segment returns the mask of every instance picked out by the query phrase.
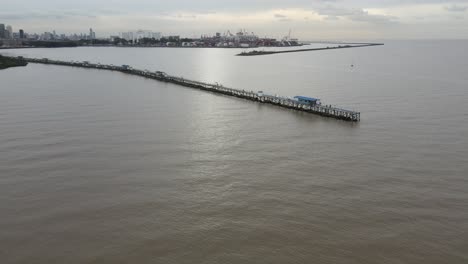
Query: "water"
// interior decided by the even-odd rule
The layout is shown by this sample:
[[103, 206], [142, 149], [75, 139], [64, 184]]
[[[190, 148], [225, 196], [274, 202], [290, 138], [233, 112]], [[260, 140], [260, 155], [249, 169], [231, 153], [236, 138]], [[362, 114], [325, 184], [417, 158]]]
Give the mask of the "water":
[[319, 97], [326, 104], [334, 104], [361, 111], [361, 122], [356, 124], [335, 120], [113, 72], [33, 64], [0, 72], [0, 260], [5, 263], [468, 263], [468, 109], [467, 41], [393, 41], [377, 47], [250, 57], [234, 57], [238, 50], [223, 49], [83, 48], [9, 50], [2, 53], [130, 65], [239, 88], [291, 96], [300, 95]]

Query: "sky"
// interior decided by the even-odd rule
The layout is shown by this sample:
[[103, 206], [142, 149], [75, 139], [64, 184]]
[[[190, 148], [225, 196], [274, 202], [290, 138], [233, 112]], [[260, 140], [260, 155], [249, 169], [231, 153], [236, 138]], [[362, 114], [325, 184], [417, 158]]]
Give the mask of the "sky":
[[179, 35], [187, 37], [197, 37], [203, 34], [211, 35], [216, 32], [237, 31], [241, 29], [254, 33], [262, 37], [266, 36], [279, 38], [286, 35], [290, 29], [293, 36], [303, 40], [344, 40], [375, 39], [468, 39], [468, 0], [445, 1], [441, 0], [276, 0], [97, 0], [0, 0], [0, 23], [11, 25], [16, 32], [20, 28], [30, 33], [38, 33], [55, 30], [59, 33], [86, 33], [92, 27], [98, 37], [105, 37], [127, 31], [134, 31], [140, 29], [161, 32], [165, 35]]

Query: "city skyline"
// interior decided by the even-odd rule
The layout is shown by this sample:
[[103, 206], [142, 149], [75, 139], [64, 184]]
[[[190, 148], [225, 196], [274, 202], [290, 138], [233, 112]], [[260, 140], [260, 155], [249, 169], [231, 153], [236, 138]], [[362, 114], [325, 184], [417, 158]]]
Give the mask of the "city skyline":
[[95, 1], [85, 0], [78, 3], [66, 1], [57, 2], [49, 0], [41, 1], [24, 0], [20, 3], [12, 2], [2, 3], [0, 14], [1, 23], [14, 25], [30, 32], [46, 32], [54, 29], [61, 32], [76, 33], [84, 32], [83, 25], [87, 25], [97, 32], [96, 37], [106, 37], [122, 32], [140, 29], [148, 29], [165, 34], [177, 34], [188, 37], [200, 36], [209, 32], [222, 32], [228, 29], [237, 29], [246, 28], [262, 36], [283, 37], [291, 28], [296, 37], [304, 40], [325, 39], [406, 39], [446, 38], [463, 39], [468, 37], [468, 1], [445, 1], [429, 0], [411, 1], [389, 0], [376, 2], [360, 0], [354, 1], [327, 0], [305, 1], [301, 0], [289, 1], [276, 0], [270, 1], [245, 1], [216, 1], [210, 0], [192, 1], [176, 0], [170, 2], [142, 0], [130, 1], [116, 0], [110, 6], [108, 1]]
[[[181, 36], [175, 32], [164, 34], [160, 32], [147, 29], [141, 29], [125, 31], [114, 32], [111, 34], [105, 36], [103, 35], [98, 38], [93, 28], [89, 28], [89, 33], [85, 33], [83, 30], [77, 33], [63, 32], [57, 32], [55, 29], [42, 32], [27, 32], [21, 28], [14, 32], [12, 25], [5, 24], [0, 21], [0, 39], [28, 39], [51, 40], [68, 40], [91, 39], [102, 39], [100, 40], [119, 38], [130, 40], [136, 40], [144, 38], [155, 39], [174, 37], [180, 38]], [[244, 34], [249, 33], [244, 29], [239, 29], [237, 32], [230, 29], [227, 29], [221, 32], [207, 32], [198, 36], [192, 36], [196, 39], [210, 37], [234, 35], [240, 33]], [[291, 33], [289, 30], [289, 36], [284, 36], [289, 38]], [[187, 36], [182, 36], [183, 38]]]
[[58, 33], [54, 30], [41, 33], [29, 33], [21, 29], [17, 32], [14, 32], [11, 25], [2, 24], [0, 20], [0, 47], [6, 48], [19, 47], [61, 47], [98, 45], [99, 46], [129, 46], [162, 47], [211, 47], [234, 48], [241, 48], [273, 46], [279, 47], [290, 46], [301, 46], [305, 44], [291, 36], [291, 30], [287, 35], [280, 39], [268, 37], [261, 37], [252, 32], [242, 29], [236, 32], [230, 30], [205, 34], [198, 37], [190, 38], [185, 37], [175, 34], [170, 34], [162, 35], [161, 32], [155, 32], [151, 30], [144, 30], [128, 31], [100, 38], [96, 38], [96, 33], [91, 27], [88, 34], [81, 33], [77, 34], [67, 33]]

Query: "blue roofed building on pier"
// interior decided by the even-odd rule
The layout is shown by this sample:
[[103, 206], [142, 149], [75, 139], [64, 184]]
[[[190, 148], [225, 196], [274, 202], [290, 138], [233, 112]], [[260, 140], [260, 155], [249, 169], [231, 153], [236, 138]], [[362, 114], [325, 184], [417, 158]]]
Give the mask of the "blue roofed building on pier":
[[296, 96], [293, 98], [302, 103], [313, 105], [320, 105], [320, 99], [308, 97], [302, 96]]
[[128, 65], [125, 64], [120, 67], [124, 70], [129, 70], [132, 68]]

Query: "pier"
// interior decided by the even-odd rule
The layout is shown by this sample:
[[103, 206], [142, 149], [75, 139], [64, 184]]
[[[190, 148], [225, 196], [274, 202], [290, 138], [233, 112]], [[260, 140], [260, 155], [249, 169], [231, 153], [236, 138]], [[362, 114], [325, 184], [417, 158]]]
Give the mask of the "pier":
[[135, 69], [128, 65], [123, 65], [119, 66], [102, 64], [98, 63], [96, 64], [85, 61], [81, 62], [53, 60], [45, 58], [40, 59], [36, 58], [10, 57], [20, 60], [31, 63], [45, 64], [76, 67], [103, 70], [116, 71], [124, 73], [143, 77], [188, 87], [225, 95], [232, 96], [262, 103], [276, 105], [282, 107], [296, 110], [347, 121], [360, 122], [360, 113], [353, 111], [320, 104], [318, 99], [304, 97], [298, 96], [294, 99], [287, 97], [266, 94], [261, 91], [256, 92], [230, 88], [217, 84], [213, 84], [191, 80], [180, 77], [175, 77], [160, 71], [154, 71]]

